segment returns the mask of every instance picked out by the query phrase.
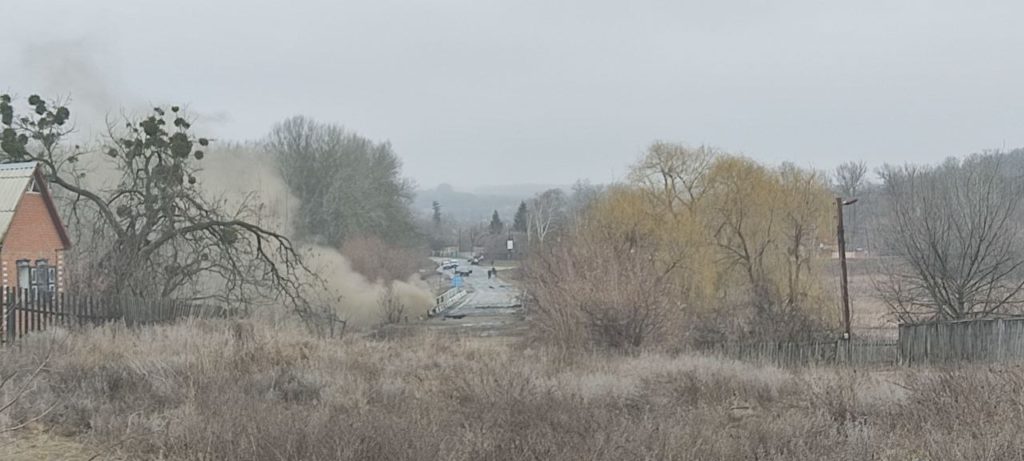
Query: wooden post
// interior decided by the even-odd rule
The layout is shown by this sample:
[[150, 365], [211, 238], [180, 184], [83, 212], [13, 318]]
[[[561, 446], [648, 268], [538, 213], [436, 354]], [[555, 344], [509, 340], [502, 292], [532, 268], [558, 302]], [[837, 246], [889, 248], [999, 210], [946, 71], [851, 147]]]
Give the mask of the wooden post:
[[29, 296], [31, 300], [30, 323], [30, 327], [29, 331], [34, 332], [38, 330], [39, 320], [39, 300], [38, 291], [34, 292], [30, 292]]
[[67, 308], [67, 303], [65, 294], [62, 290], [58, 293], [59, 305], [59, 310], [61, 313], [61, 320], [62, 324], [66, 327], [70, 327], [70, 313]]
[[851, 322], [851, 317], [848, 286], [848, 274], [846, 258], [845, 232], [844, 227], [843, 208], [847, 204], [842, 197], [836, 197], [837, 217], [837, 241], [841, 272], [841, 291], [843, 310], [844, 332], [844, 340], [846, 341], [847, 355], [848, 363], [850, 358], [850, 343], [852, 339]]
[[45, 320], [43, 323], [43, 329], [50, 329], [54, 325], [53, 321], [55, 316], [54, 317], [53, 304], [53, 298], [52, 294], [48, 293], [44, 296], [45, 314], [44, 312]]
[[14, 341], [16, 332], [16, 308], [15, 310], [16, 302], [15, 298], [16, 296], [16, 290], [9, 287], [6, 290], [6, 340], [9, 345]]
[[84, 327], [84, 307], [82, 303], [82, 296], [72, 295], [70, 298], [74, 311], [76, 324], [80, 328]]

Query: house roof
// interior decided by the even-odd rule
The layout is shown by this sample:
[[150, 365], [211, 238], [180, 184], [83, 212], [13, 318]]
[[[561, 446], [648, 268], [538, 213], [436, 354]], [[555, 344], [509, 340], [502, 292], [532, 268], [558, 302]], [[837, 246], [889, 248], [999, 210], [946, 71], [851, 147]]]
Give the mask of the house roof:
[[37, 164], [36, 162], [26, 162], [22, 163], [0, 164], [0, 242], [4, 239], [12, 221], [15, 211], [20, 200], [34, 175]]
[[[24, 193], [28, 188], [32, 180], [37, 177], [38, 161], [0, 164], [0, 242], [4, 241], [16, 210]], [[40, 187], [52, 218], [57, 226], [61, 237], [66, 247], [71, 245], [65, 229], [57, 213], [56, 208], [44, 182], [40, 182]]]

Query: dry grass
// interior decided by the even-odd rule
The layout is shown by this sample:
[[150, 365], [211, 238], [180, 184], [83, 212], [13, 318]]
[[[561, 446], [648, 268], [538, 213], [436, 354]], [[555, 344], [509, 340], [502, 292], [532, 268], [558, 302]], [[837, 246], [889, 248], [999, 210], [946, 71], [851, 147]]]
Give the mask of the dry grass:
[[[875, 281], [884, 275], [879, 272], [879, 261], [872, 259], [849, 260], [849, 286], [851, 298], [851, 308], [853, 327], [865, 333], [872, 331], [888, 331], [894, 333], [896, 329], [896, 320], [890, 309], [880, 298], [874, 285]], [[839, 306], [839, 273], [838, 262], [830, 260], [827, 264], [830, 280], [836, 293], [835, 304]]]
[[28, 394], [0, 418], [0, 427], [15, 424], [59, 403], [32, 431], [8, 434], [21, 444], [42, 431], [100, 459], [270, 460], [537, 459], [549, 460], [704, 459], [1007, 459], [1024, 456], [1024, 420], [1019, 414], [1024, 402], [1024, 373], [1015, 369], [946, 371], [862, 371], [815, 369], [793, 372], [702, 357], [643, 353], [634, 356], [588, 355], [567, 356], [544, 349], [424, 334], [384, 340], [350, 337], [342, 341], [314, 340], [292, 327], [255, 324], [251, 335], [229, 322], [199, 322], [129, 331], [111, 326], [78, 333], [56, 343], [45, 333], [0, 353], [0, 374], [32, 368], [53, 346], [54, 356]]

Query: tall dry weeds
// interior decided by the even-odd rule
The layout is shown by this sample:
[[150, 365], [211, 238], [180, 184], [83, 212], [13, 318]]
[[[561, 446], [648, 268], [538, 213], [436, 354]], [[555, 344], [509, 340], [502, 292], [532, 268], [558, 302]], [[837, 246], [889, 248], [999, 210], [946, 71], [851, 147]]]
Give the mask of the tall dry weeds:
[[478, 339], [420, 334], [384, 341], [351, 336], [341, 340], [311, 339], [297, 326], [259, 322], [196, 321], [184, 324], [129, 330], [112, 326], [72, 333], [64, 343], [55, 345], [42, 335], [0, 352], [0, 375], [33, 368], [52, 349], [54, 354], [27, 394], [12, 407], [6, 421], [15, 425], [57, 404], [35, 427], [93, 448], [101, 458], [209, 460], [451, 459], [455, 460], [522, 459], [998, 459], [1019, 458], [1024, 452], [1022, 405], [1024, 374], [1019, 369], [944, 371], [863, 371], [808, 369], [793, 372], [706, 357], [641, 353], [631, 356], [598, 353], [565, 355], [523, 344], [512, 347]]

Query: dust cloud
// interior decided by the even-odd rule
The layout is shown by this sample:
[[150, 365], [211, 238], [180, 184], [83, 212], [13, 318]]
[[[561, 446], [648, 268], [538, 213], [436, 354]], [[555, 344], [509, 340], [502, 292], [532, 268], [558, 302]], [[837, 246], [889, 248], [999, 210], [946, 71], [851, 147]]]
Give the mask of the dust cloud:
[[[335, 249], [321, 246], [305, 246], [302, 251], [311, 269], [322, 276], [327, 281], [327, 290], [320, 299], [325, 299], [334, 304], [338, 314], [347, 319], [351, 325], [362, 327], [375, 325], [381, 321], [382, 315], [380, 300], [388, 285], [381, 281], [371, 282], [362, 275], [352, 269], [348, 259]], [[414, 275], [405, 281], [393, 281], [391, 285], [400, 302], [405, 306], [405, 315], [411, 318], [424, 314], [432, 304], [433, 297], [428, 286], [418, 276]]]
[[[222, 200], [229, 210], [244, 206], [258, 206], [261, 225], [290, 237], [295, 235], [291, 220], [301, 201], [294, 196], [278, 173], [268, 154], [255, 144], [235, 145], [216, 147], [200, 162], [202, 169], [198, 174], [199, 183], [210, 196]], [[304, 259], [311, 270], [322, 278], [326, 286], [312, 294], [312, 298], [333, 308], [338, 315], [348, 320], [350, 325], [358, 327], [374, 326], [383, 319], [379, 300], [389, 284], [382, 281], [371, 281], [353, 269], [347, 258], [335, 248], [298, 243]], [[424, 314], [433, 304], [433, 295], [428, 285], [414, 273], [408, 280], [389, 283], [399, 300], [405, 307], [405, 314], [411, 318]]]
[[[126, 117], [148, 113], [158, 103], [144, 100], [123, 91], [97, 46], [88, 40], [43, 42], [26, 45], [21, 51], [22, 64], [37, 84], [28, 92], [62, 99], [71, 109], [76, 131], [70, 140], [95, 154], [106, 139], [108, 125], [119, 126]], [[196, 175], [207, 196], [220, 201], [229, 212], [247, 208], [255, 212], [261, 226], [294, 238], [295, 234], [292, 224], [293, 210], [297, 210], [300, 202], [289, 190], [269, 157], [257, 143], [234, 143], [217, 141], [198, 164], [201, 169]], [[384, 282], [371, 282], [353, 269], [346, 258], [334, 248], [297, 244], [308, 265], [327, 283], [322, 292], [313, 294], [314, 299], [327, 300], [337, 313], [355, 326], [370, 326], [381, 320], [379, 300], [386, 287]], [[427, 284], [414, 274], [409, 280], [392, 282], [392, 286], [410, 317], [422, 314], [432, 305], [433, 296]], [[88, 187], [102, 189], [105, 184], [115, 183], [121, 178], [114, 165], [102, 155], [87, 155], [80, 166], [89, 173], [83, 180]], [[183, 105], [188, 118], [196, 122], [197, 134], [215, 139], [219, 126], [231, 118], [222, 112], [207, 112]]]

